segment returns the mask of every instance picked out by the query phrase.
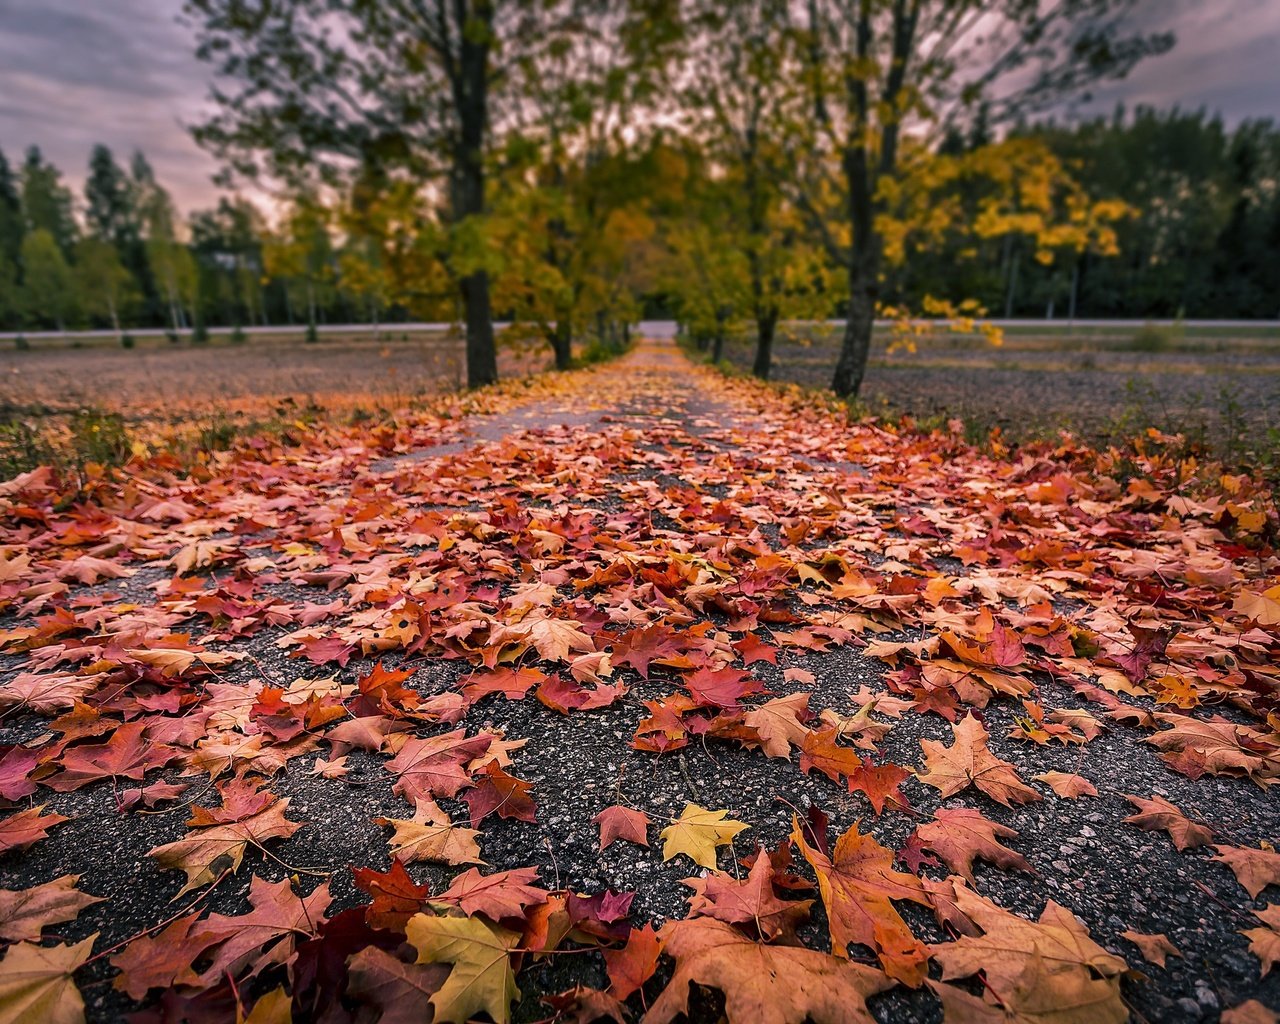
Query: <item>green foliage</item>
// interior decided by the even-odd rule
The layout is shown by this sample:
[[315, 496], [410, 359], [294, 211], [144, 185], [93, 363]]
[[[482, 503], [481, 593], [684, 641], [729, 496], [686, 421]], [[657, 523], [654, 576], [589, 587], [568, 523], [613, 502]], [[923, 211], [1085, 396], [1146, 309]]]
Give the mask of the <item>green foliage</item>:
[[132, 442], [121, 414], [89, 408], [78, 411], [71, 416], [69, 425], [71, 453], [76, 465], [82, 468], [90, 463], [106, 467], [119, 466], [127, 462], [132, 454]]
[[1158, 325], [1148, 322], [1133, 335], [1126, 347], [1129, 351], [1152, 354], [1164, 353], [1172, 349], [1182, 336], [1181, 330], [1176, 327]]
[[24, 302], [26, 319], [33, 324], [53, 326], [60, 330], [65, 329], [68, 320], [74, 311], [73, 299], [75, 293], [73, 275], [53, 234], [46, 229], [38, 228], [25, 236], [21, 250], [24, 273]]
[[130, 334], [126, 332], [120, 336], [120, 343], [122, 348], [129, 349], [135, 348], [136, 342], [134, 337]]
[[42, 465], [55, 464], [56, 452], [45, 431], [32, 423], [22, 419], [9, 417], [0, 420], [0, 480], [5, 480], [33, 470]]

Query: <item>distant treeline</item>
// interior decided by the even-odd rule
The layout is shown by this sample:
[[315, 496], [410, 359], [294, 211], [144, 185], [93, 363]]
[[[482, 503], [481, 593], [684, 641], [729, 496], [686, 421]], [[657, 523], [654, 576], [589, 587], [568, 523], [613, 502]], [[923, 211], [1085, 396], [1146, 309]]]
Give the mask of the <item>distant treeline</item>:
[[[1071, 124], [1042, 123], [1015, 132], [1045, 143], [1093, 198], [1120, 198], [1133, 209], [1114, 224], [1118, 254], [1104, 256], [1088, 251], [1046, 267], [1035, 261], [1031, 246], [1011, 236], [978, 242], [960, 231], [945, 245], [914, 252], [890, 273], [890, 291], [907, 304], [926, 294], [977, 298], [995, 316], [1076, 316], [1104, 318], [1279, 318], [1280, 314], [1280, 129], [1270, 120], [1245, 121], [1232, 130], [1206, 112], [1160, 111], [1140, 106], [1130, 115], [1121, 107], [1113, 115]], [[943, 148], [961, 149], [986, 142], [978, 128], [976, 138], [949, 138]]]
[[[275, 224], [243, 197], [223, 197], [214, 208], [182, 218], [141, 152], [124, 168], [105, 145], [92, 150], [83, 196], [75, 196], [35, 146], [16, 169], [0, 151], [0, 330], [166, 327], [176, 334], [219, 326], [364, 322], [424, 315], [451, 318], [455, 300], [446, 281], [410, 306], [380, 283], [377, 251], [362, 235], [360, 219], [297, 196]], [[1013, 135], [1038, 140], [1055, 154], [1090, 198], [1122, 201], [1132, 209], [1114, 224], [1118, 252], [1108, 256], [1090, 248], [1046, 266], [1036, 258], [1037, 243], [1016, 234], [991, 237], [956, 223], [945, 236], [909, 247], [905, 259], [886, 267], [883, 295], [888, 302], [916, 309], [928, 296], [978, 300], [992, 316], [1280, 318], [1280, 132], [1272, 121], [1247, 121], [1232, 130], [1205, 112], [1138, 110], [1081, 122], [1023, 125]], [[951, 136], [942, 143], [941, 153], [962, 154], [990, 143], [979, 123], [967, 137]], [[659, 274], [656, 288], [634, 299], [651, 313], [665, 309]], [[369, 210], [368, 197], [354, 196], [346, 209]]]

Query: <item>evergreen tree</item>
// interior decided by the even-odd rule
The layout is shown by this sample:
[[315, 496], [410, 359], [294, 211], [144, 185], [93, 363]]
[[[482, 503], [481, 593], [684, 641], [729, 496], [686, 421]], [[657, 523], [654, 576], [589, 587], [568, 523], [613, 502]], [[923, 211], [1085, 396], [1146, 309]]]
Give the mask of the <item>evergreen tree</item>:
[[26, 232], [46, 231], [59, 249], [64, 260], [69, 259], [79, 233], [72, 211], [72, 193], [61, 181], [61, 172], [51, 164], [45, 161], [39, 147], [31, 146], [28, 150], [22, 171], [21, 202]]

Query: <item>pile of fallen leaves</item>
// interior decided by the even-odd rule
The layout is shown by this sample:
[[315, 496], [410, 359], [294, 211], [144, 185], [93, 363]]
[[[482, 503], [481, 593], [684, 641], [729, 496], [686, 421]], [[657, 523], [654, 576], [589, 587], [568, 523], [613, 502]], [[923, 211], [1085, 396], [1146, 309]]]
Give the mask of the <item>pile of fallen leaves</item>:
[[[1016, 831], [987, 815], [1031, 802], [1098, 800], [1098, 786], [1128, 795], [1127, 828], [1165, 831], [1178, 852], [1214, 844], [1214, 832], [1156, 793], [1136, 793], [1087, 752], [1109, 729], [1135, 731], [1176, 777], [1263, 791], [1280, 777], [1280, 568], [1268, 495], [1248, 476], [1216, 476], [1165, 454], [1158, 434], [1125, 454], [1073, 446], [984, 454], [944, 431], [925, 436], [849, 421], [819, 400], [683, 368], [678, 374], [641, 365], [565, 375], [522, 395], [512, 388], [482, 400], [490, 414], [530, 399], [602, 410], [595, 424], [522, 430], [468, 447], [466, 416], [424, 414], [377, 426], [318, 426], [304, 438], [247, 440], [194, 470], [152, 453], [70, 489], [48, 469], [0, 485], [0, 799], [0, 868], [15, 887], [0, 890], [0, 1021], [106, 1019], [133, 1008], [144, 1021], [506, 1021], [517, 1003], [527, 1018], [666, 1022], [680, 1015], [744, 1022], [862, 1021], [890, 989], [930, 992], [948, 1021], [1126, 1021], [1124, 987], [1180, 952], [1165, 935], [1127, 931], [1128, 959], [1104, 948], [1070, 909], [1050, 899], [1032, 916], [982, 895], [988, 873], [1031, 873]], [[636, 894], [560, 878], [551, 842], [514, 863], [503, 830], [541, 824], [538, 790], [521, 769], [559, 754], [540, 743], [540, 723], [564, 718], [616, 754], [678, 764], [690, 797], [678, 816], [649, 805], [642, 784], [605, 779], [608, 799], [580, 798], [600, 848], [653, 845], [672, 884], [686, 887], [684, 916], [656, 922], [631, 913]], [[283, 861], [280, 843], [341, 825], [295, 817], [281, 784], [301, 774], [340, 790], [360, 759], [371, 759], [398, 814], [366, 813], [387, 844], [381, 862], [322, 869]], [[790, 832], [763, 846], [728, 808], [706, 807], [685, 756], [720, 749], [814, 784], [828, 798], [789, 808]], [[1217, 843], [1210, 862], [1264, 976], [1280, 958], [1280, 892], [1280, 854], [1269, 846]], [[77, 884], [95, 865], [58, 835], [80, 810], [121, 847], [133, 870], [108, 901]], [[799, 659], [855, 650], [884, 669], [875, 684], [824, 685]], [[996, 749], [1077, 748], [1079, 771], [1025, 775]], [[145, 889], [173, 899], [116, 942], [99, 938]], [[897, 764], [884, 753], [894, 731], [919, 718], [943, 723], [946, 739], [923, 739]], [[1253, 999], [1222, 1016], [1239, 1023], [1276, 1019]], [[524, 706], [524, 735], [493, 724], [505, 705]], [[579, 980], [561, 992], [543, 988], [548, 963]], [[30, 863], [74, 865], [60, 877], [30, 878]], [[154, 846], [145, 837], [181, 819], [181, 836]], [[1015, 727], [993, 733], [995, 708], [1012, 710]], [[894, 820], [909, 831], [896, 847], [880, 842]], [[599, 725], [623, 715], [631, 727], [620, 739]]]

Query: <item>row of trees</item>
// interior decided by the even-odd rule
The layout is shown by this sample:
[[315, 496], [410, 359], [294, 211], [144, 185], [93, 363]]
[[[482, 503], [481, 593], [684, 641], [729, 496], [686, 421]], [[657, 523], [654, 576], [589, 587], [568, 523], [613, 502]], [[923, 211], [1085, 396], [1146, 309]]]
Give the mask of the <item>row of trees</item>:
[[[1172, 44], [1128, 30], [1129, 0], [1077, 0], [1071, 4], [948, 0], [395, 0], [187, 0], [202, 56], [214, 66], [218, 114], [196, 130], [197, 139], [225, 160], [228, 180], [246, 177], [287, 197], [269, 229], [247, 203], [230, 201], [192, 219], [189, 235], [141, 209], [160, 192], [137, 162], [127, 175], [96, 152], [86, 192], [85, 239], [111, 244], [151, 317], [161, 312], [175, 329], [209, 314], [230, 322], [402, 316], [455, 319], [466, 325], [469, 383], [495, 378], [493, 316], [510, 317], [546, 340], [566, 366], [574, 339], [633, 319], [657, 300], [708, 338], [747, 322], [758, 336], [756, 371], [767, 377], [776, 325], [785, 318], [847, 314], [835, 390], [857, 392], [875, 315], [889, 304], [941, 310], [965, 297], [1013, 314], [1057, 304], [1090, 314], [1203, 311], [1230, 279], [1250, 312], [1266, 303], [1268, 266], [1274, 271], [1275, 131], [1251, 124], [1230, 135], [1206, 118], [1140, 112], [1137, 118], [1028, 128], [1039, 113]], [[24, 165], [16, 205], [25, 233], [9, 275], [29, 291], [28, 238], [44, 231], [69, 267], [81, 267], [75, 230], [41, 209], [70, 210], [65, 198], [43, 203]], [[1166, 160], [1190, 123], [1208, 140], [1201, 164]], [[92, 213], [98, 195], [125, 195], [127, 214], [111, 219]], [[1189, 242], [1220, 238], [1221, 259], [1200, 263]], [[1180, 291], [1159, 267], [1181, 259]], [[48, 316], [56, 307], [28, 298], [27, 315]]]

